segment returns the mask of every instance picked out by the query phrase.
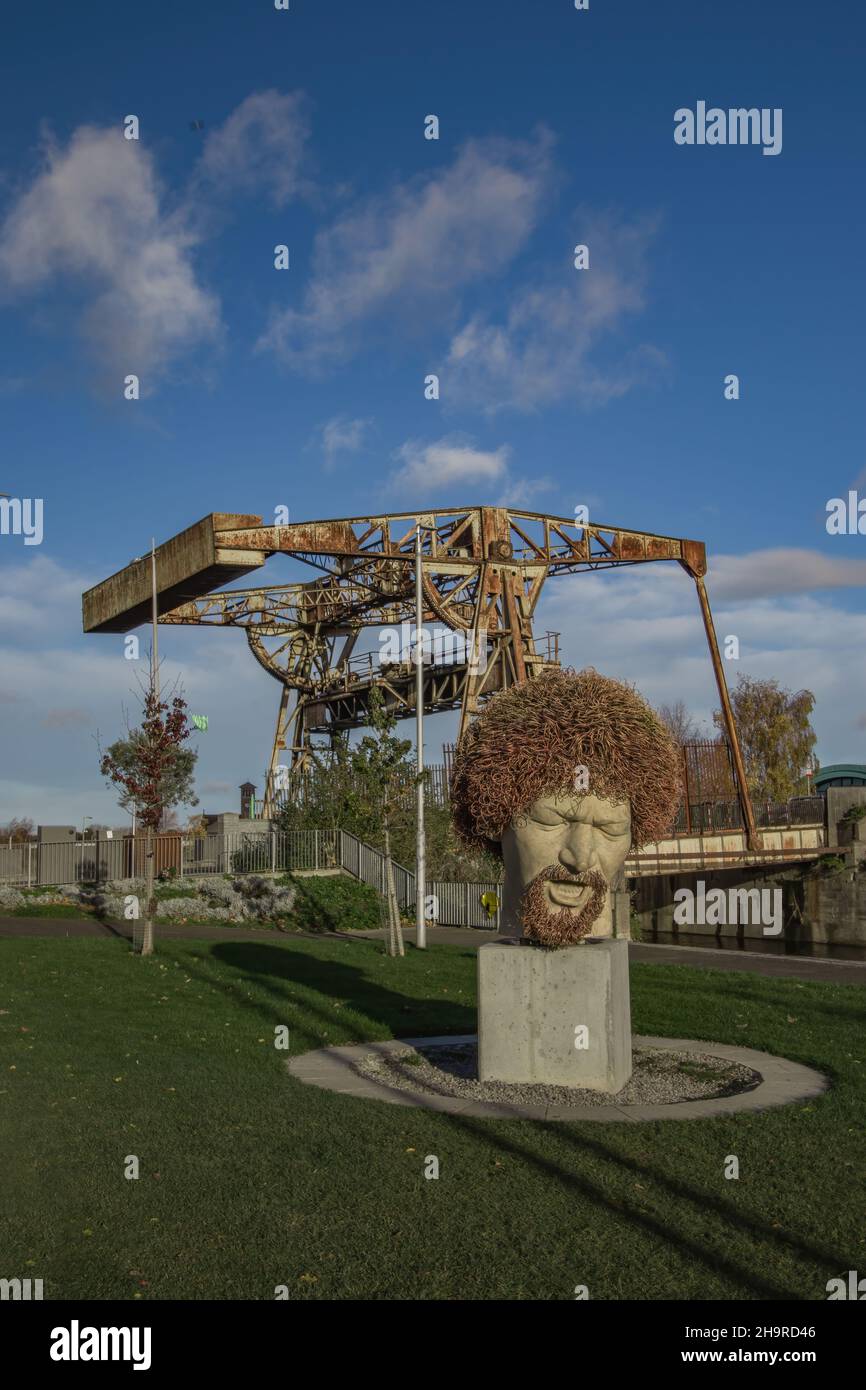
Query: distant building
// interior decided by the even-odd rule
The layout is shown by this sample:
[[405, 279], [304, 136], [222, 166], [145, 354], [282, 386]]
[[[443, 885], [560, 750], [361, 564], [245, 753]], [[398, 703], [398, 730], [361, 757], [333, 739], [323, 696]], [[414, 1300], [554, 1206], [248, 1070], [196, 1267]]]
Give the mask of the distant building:
[[836, 764], [819, 768], [812, 778], [815, 795], [824, 795], [828, 787], [866, 787], [866, 765], [858, 764]]
[[240, 817], [243, 819], [254, 819], [256, 816], [256, 800], [255, 796], [256, 786], [250, 782], [246, 782], [240, 785], [241, 801]]

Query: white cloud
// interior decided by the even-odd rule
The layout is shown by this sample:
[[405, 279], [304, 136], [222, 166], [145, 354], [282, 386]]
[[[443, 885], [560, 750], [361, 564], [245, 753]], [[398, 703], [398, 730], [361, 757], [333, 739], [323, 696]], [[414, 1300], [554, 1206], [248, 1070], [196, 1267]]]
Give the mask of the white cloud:
[[[706, 734], [712, 732], [712, 713], [719, 703], [694, 586], [678, 565], [654, 563], [621, 570], [548, 579], [536, 617], [536, 636], [546, 628], [560, 632], [562, 664], [595, 666], [603, 674], [630, 681], [656, 706], [682, 699], [704, 725]], [[723, 662], [729, 688], [736, 684], [737, 672], [777, 680], [792, 691], [807, 687], [817, 696], [813, 722], [819, 739], [817, 752], [822, 762], [866, 760], [862, 736], [856, 731], [860, 711], [851, 693], [866, 686], [866, 613], [843, 611], [826, 598], [800, 595], [722, 601], [710, 574], [707, 582], [719, 642], [729, 634], [739, 637], [740, 659]]]
[[310, 130], [303, 93], [281, 93], [273, 88], [249, 95], [231, 114], [222, 125], [207, 135], [197, 175], [200, 181], [207, 180], [222, 194], [266, 190], [277, 207], [282, 207], [293, 197], [306, 191], [302, 176]]
[[192, 258], [196, 238], [183, 217], [165, 212], [152, 156], [140, 142], [125, 140], [121, 128], [99, 129], [84, 126], [76, 130], [65, 149], [50, 141], [44, 152], [44, 167], [14, 204], [0, 229], [0, 283], [8, 292], [39, 292], [55, 281], [81, 280], [92, 294], [79, 328], [98, 360], [120, 378], [130, 372], [141, 376], [143, 395], [173, 359], [202, 341], [214, 341], [221, 327], [218, 300], [198, 284]]
[[441, 373], [448, 400], [478, 406], [490, 414], [507, 408], [528, 411], [566, 399], [587, 407], [601, 405], [657, 374], [666, 361], [659, 349], [646, 344], [631, 348], [610, 363], [594, 360], [608, 337], [627, 317], [643, 310], [647, 252], [657, 227], [654, 219], [627, 225], [606, 216], [574, 220], [581, 227], [580, 240], [590, 248], [590, 268], [576, 271], [568, 260], [556, 276], [514, 294], [501, 320], [482, 313], [474, 314], [454, 335]]
[[[18, 563], [5, 562], [0, 572], [0, 633], [7, 642], [15, 640], [28, 644], [43, 642], [46, 633], [56, 625], [56, 612], [72, 613], [78, 604], [76, 630], [81, 627], [80, 610], [81, 593], [93, 580], [88, 580], [80, 573], [64, 567], [47, 555], [37, 554], [31, 559], [23, 559], [19, 553]], [[0, 545], [7, 546], [10, 538], [3, 538]], [[51, 603], [46, 603], [44, 597], [51, 594]], [[50, 519], [50, 509], [46, 507], [46, 514]]]
[[[140, 720], [140, 685], [146, 674], [150, 638], [145, 626], [139, 629], [141, 660], [125, 660], [123, 634], [83, 634], [81, 630], [81, 592], [97, 579], [39, 556], [15, 566], [0, 567], [0, 617], [13, 619], [2, 634], [3, 757], [0, 766], [0, 824], [19, 813], [44, 824], [77, 822], [84, 813], [108, 824], [122, 824], [115, 793], [106, 787], [99, 773], [96, 734], [105, 747], [126, 732], [126, 714], [133, 726]], [[189, 709], [209, 715], [209, 731], [192, 735], [199, 754], [196, 781], [205, 811], [239, 809], [238, 784], [250, 778], [262, 791], [280, 688], [251, 658], [244, 636], [236, 631], [162, 627], [159, 636], [163, 688], [167, 691], [180, 676]]]
[[458, 291], [471, 282], [499, 273], [523, 246], [538, 220], [541, 201], [551, 178], [550, 137], [542, 131], [533, 143], [494, 139], [468, 141], [448, 168], [395, 186], [388, 194], [370, 199], [352, 209], [316, 237], [313, 274], [301, 308], [277, 312], [259, 346], [277, 353], [290, 365], [311, 370], [350, 355], [358, 346], [361, 326], [368, 330], [387, 314], [401, 318], [405, 326], [413, 326], [422, 313], [425, 324], [452, 311]]
[[[140, 628], [142, 660], [125, 661], [123, 635], [82, 635], [80, 594], [94, 579], [39, 556], [0, 570], [0, 614], [8, 616], [26, 595], [51, 594], [51, 603], [33, 604], [34, 630], [17, 620], [5, 629], [2, 662], [3, 759], [0, 768], [0, 824], [17, 814], [45, 823], [79, 823], [84, 813], [110, 825], [123, 823], [114, 795], [99, 776], [96, 731], [105, 745], [125, 732], [124, 706], [135, 724], [139, 707], [137, 674], [146, 668], [148, 637]], [[537, 637], [547, 628], [558, 631], [563, 665], [594, 665], [602, 673], [632, 681], [654, 705], [682, 700], [708, 727], [718, 700], [693, 583], [676, 563], [655, 563], [548, 579], [534, 622]], [[827, 593], [731, 598], [720, 595], [711, 571], [708, 584], [719, 640], [732, 633], [740, 640], [740, 660], [724, 663], [730, 686], [739, 671], [777, 679], [790, 689], [810, 688], [818, 698], [814, 718], [821, 762], [866, 761], [860, 691], [866, 687], [866, 612], [841, 609]], [[242, 633], [235, 630], [161, 628], [160, 645], [165, 688], [180, 674], [190, 710], [209, 715], [209, 731], [193, 736], [200, 755], [196, 779], [204, 811], [238, 809], [238, 785], [249, 778], [262, 790], [280, 687], [252, 659]], [[508, 462], [499, 449], [487, 453], [461, 446], [484, 459], [478, 481]], [[87, 723], [58, 718], [59, 709], [87, 714]], [[454, 461], [440, 440], [445, 474]]]
[[443, 504], [446, 496], [448, 505], [454, 505], [455, 488], [496, 485], [499, 490], [493, 505], [516, 508], [527, 507], [542, 494], [552, 491], [556, 485], [548, 477], [528, 477], [511, 474], [509, 467], [511, 448], [504, 444], [493, 450], [478, 449], [470, 438], [455, 433], [427, 443], [411, 439], [397, 449], [392, 456], [402, 464], [388, 479], [388, 491], [409, 496], [414, 501], [433, 499]]
[[360, 418], [353, 419], [337, 416], [326, 422], [317, 433], [315, 438], [323, 453], [326, 468], [333, 468], [340, 453], [355, 453], [361, 449], [366, 434], [372, 422], [368, 419]]
[[781, 594], [791, 594], [837, 588], [866, 586], [866, 561], [841, 556], [835, 557], [813, 550], [782, 547], [762, 550], [739, 556], [719, 555], [711, 558], [711, 572], [708, 578], [718, 596], [732, 599]]
[[426, 444], [413, 440], [405, 442], [393, 455], [401, 461], [401, 467], [392, 474], [389, 486], [403, 493], [428, 496], [434, 490], [462, 484], [501, 482], [506, 478], [510, 449], [504, 445], [495, 450], [480, 450], [458, 436], [451, 436]]
[[48, 710], [42, 722], [43, 727], [50, 729], [60, 729], [81, 726], [89, 727], [91, 722], [89, 712], [78, 708], [53, 708]]
[[510, 478], [494, 505], [517, 510], [521, 509], [536, 510], [535, 504], [539, 495], [554, 491], [557, 485], [547, 476], [529, 478], [525, 477], [514, 477]]

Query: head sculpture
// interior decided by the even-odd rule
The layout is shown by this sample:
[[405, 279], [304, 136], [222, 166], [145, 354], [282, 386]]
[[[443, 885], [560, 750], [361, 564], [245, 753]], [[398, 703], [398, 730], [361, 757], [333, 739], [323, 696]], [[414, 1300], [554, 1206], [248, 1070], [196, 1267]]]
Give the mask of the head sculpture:
[[505, 874], [502, 933], [548, 947], [570, 946], [594, 934], [608, 937], [613, 931], [610, 891], [631, 848], [665, 837], [673, 822], [681, 791], [679, 750], [661, 720], [633, 688], [589, 670], [555, 670], [496, 694], [461, 740], [455, 759], [451, 787], [452, 818], [459, 836], [469, 847], [488, 849], [503, 859]]

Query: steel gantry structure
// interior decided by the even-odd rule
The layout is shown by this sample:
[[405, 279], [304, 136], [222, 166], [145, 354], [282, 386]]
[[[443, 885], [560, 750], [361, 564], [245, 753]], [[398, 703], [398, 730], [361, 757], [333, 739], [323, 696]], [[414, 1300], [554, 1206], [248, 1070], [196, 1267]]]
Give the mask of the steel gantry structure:
[[[266, 525], [257, 515], [214, 513], [156, 548], [157, 610], [160, 624], [243, 627], [253, 656], [283, 687], [267, 778], [265, 816], [273, 810], [276, 772], [284, 750], [296, 770], [312, 756], [314, 735], [329, 737], [367, 723], [370, 691], [376, 687], [399, 718], [415, 713], [415, 664], [408, 650], [415, 625], [415, 552], [417, 527], [422, 530], [423, 625], [438, 624], [448, 660], [425, 662], [423, 694], [425, 712], [460, 709], [460, 733], [493, 692], [534, 677], [559, 660], [557, 634], [534, 635], [533, 618], [547, 577], [662, 561], [676, 561], [695, 582], [735, 771], [748, 841], [756, 843], [755, 825], [732, 711], [705, 586], [706, 552], [701, 542], [508, 508], [480, 506], [353, 518]], [[82, 596], [85, 632], [127, 632], [150, 618], [150, 563], [138, 559]], [[276, 553], [291, 556], [319, 572], [310, 582], [225, 590], [221, 586], [254, 572]], [[391, 628], [404, 638], [386, 652], [353, 654], [358, 640], [366, 628]]]

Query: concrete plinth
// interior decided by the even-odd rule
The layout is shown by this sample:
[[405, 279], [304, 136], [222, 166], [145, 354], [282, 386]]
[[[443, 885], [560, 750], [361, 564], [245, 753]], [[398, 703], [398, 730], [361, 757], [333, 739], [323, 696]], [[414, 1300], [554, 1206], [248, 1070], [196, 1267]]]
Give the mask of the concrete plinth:
[[553, 951], [507, 941], [484, 944], [478, 952], [479, 1079], [549, 1083], [617, 1093], [629, 1081], [632, 1065], [627, 940], [607, 939]]

